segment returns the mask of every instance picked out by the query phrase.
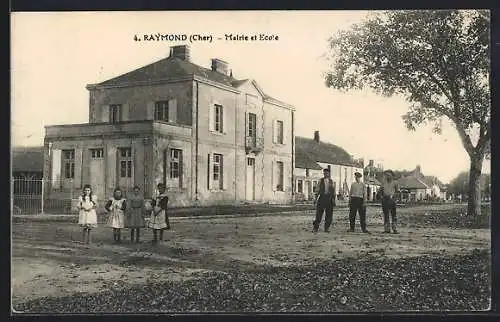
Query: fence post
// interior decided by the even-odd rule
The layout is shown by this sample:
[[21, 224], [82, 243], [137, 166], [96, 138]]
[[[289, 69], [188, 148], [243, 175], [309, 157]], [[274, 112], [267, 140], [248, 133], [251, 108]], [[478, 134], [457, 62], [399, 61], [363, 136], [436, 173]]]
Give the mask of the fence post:
[[44, 213], [44, 196], [45, 198], [44, 194], [45, 190], [44, 185], [45, 181], [43, 177], [41, 180], [41, 215], [45, 214]]

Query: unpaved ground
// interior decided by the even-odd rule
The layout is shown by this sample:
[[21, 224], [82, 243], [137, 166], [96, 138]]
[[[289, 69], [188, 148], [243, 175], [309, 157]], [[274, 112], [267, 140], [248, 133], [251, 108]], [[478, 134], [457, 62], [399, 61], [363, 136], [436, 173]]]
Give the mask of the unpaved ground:
[[[400, 235], [382, 235], [382, 220], [378, 209], [368, 209], [370, 235], [347, 232], [347, 217], [344, 211], [336, 211], [333, 230], [329, 233], [311, 234], [312, 217], [308, 215], [233, 218], [189, 219], [172, 218], [173, 231], [165, 233], [166, 241], [154, 248], [146, 242], [139, 245], [129, 244], [128, 230], [123, 231], [124, 243], [120, 245], [111, 245], [111, 229], [101, 226], [93, 231], [93, 244], [87, 246], [79, 243], [80, 231], [76, 225], [68, 223], [30, 222], [13, 224], [12, 288], [14, 304], [45, 296], [62, 296], [79, 292], [92, 293], [108, 289], [117, 285], [129, 284], [142, 285], [163, 281], [196, 278], [206, 271], [225, 272], [235, 270], [261, 269], [264, 265], [283, 266], [307, 264], [319, 259], [328, 259], [350, 257], [362, 258], [368, 255], [377, 256], [381, 258], [415, 256], [426, 254], [437, 255], [466, 253], [476, 249], [490, 249], [490, 229], [462, 229], [436, 228], [420, 224], [416, 225], [410, 216], [400, 221]], [[429, 209], [422, 207], [413, 210], [403, 209], [400, 213], [412, 211], [424, 216]], [[143, 230], [143, 241], [151, 238], [150, 231]]]

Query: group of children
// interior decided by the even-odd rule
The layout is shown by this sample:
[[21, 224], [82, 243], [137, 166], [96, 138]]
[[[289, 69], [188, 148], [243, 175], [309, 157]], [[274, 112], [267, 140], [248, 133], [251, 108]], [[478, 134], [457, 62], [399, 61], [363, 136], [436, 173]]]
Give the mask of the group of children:
[[[115, 189], [113, 195], [106, 203], [104, 207], [108, 214], [107, 225], [113, 229], [113, 238], [115, 243], [121, 243], [121, 229], [129, 228], [131, 232], [131, 242], [139, 243], [140, 239], [140, 229], [146, 227], [152, 229], [153, 233], [153, 238], [152, 243], [157, 245], [158, 239], [163, 241], [163, 230], [170, 230], [170, 224], [167, 212], [168, 201], [168, 197], [165, 193], [165, 185], [161, 183], [157, 185], [158, 190], [158, 194], [152, 198], [151, 203], [140, 194], [140, 187], [134, 186], [132, 195], [127, 198], [124, 197], [120, 188]], [[78, 223], [83, 230], [82, 235], [82, 239], [84, 243], [91, 243], [91, 230], [97, 227], [97, 200], [93, 194], [90, 185], [85, 185], [78, 202], [79, 219]], [[146, 218], [150, 218], [146, 226]]]

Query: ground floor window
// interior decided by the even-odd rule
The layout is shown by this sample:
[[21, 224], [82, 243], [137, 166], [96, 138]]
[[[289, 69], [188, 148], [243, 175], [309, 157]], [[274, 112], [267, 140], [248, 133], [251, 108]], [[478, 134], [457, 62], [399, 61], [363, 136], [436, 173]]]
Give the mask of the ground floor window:
[[303, 182], [302, 180], [298, 180], [297, 183], [297, 192], [299, 193], [303, 193]]

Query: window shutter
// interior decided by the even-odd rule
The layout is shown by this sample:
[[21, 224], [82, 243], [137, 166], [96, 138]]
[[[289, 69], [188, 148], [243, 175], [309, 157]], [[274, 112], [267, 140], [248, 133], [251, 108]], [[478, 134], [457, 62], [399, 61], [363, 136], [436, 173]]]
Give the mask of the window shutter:
[[168, 101], [168, 118], [169, 122], [172, 122], [177, 123], [177, 101], [176, 99], [172, 99]]
[[59, 149], [53, 149], [52, 152], [52, 189], [60, 189], [61, 187], [61, 183], [62, 155], [62, 151]]
[[[119, 187], [120, 181], [121, 176], [120, 163], [120, 149], [117, 148], [115, 151], [115, 178], [114, 185], [115, 187]], [[123, 189], [123, 187], [121, 187], [119, 188]]]
[[249, 113], [247, 112], [245, 112], [245, 139], [246, 141], [246, 137], [249, 136]]
[[221, 107], [222, 113], [222, 133], [226, 133], [229, 126], [226, 121], [227, 119], [227, 115], [228, 109], [224, 108], [226, 107]]
[[135, 149], [134, 144], [131, 144], [131, 158], [132, 162], [131, 169], [131, 183], [130, 181], [131, 186], [129, 187], [132, 191], [133, 186], [134, 186], [136, 181], [135, 179], [136, 157], [136, 153]]
[[282, 176], [283, 180], [282, 185], [282, 191], [288, 191], [286, 190], [288, 186], [287, 184], [286, 169], [285, 162], [282, 162]]
[[287, 139], [288, 137], [285, 123], [283, 120], [282, 124], [283, 128], [282, 126], [283, 143], [283, 144], [287, 144]]
[[207, 159], [207, 190], [210, 190], [211, 174], [211, 169], [210, 160], [211, 156], [212, 155], [208, 154]]
[[148, 102], [146, 108], [146, 119], [149, 120], [154, 120], [155, 116], [154, 114], [155, 112], [155, 102], [151, 101], [152, 102]]
[[184, 189], [187, 188], [185, 177], [186, 179], [188, 176], [188, 174], [184, 172], [184, 169], [188, 169], [188, 167], [184, 167], [184, 154], [182, 149], [180, 152], [179, 160], [180, 162], [180, 175], [181, 173], [180, 180], [180, 184], [179, 182], [180, 187]]
[[209, 127], [209, 131], [213, 132], [215, 128], [214, 126], [215, 118], [215, 110], [214, 105], [212, 102], [209, 107]]
[[222, 184], [222, 188], [223, 190], [227, 190], [228, 188], [227, 175], [228, 171], [225, 168], [225, 160], [224, 156], [222, 156], [221, 161], [221, 168]]
[[277, 144], [278, 142], [278, 124], [277, 120], [273, 120], [273, 143]]
[[79, 148], [75, 150], [75, 168], [74, 183], [74, 187], [77, 188], [81, 188], [82, 184], [82, 174], [83, 166], [82, 168], [83, 149]]
[[101, 121], [106, 123], [110, 122], [110, 109], [109, 105], [104, 105], [102, 106], [101, 107]]
[[106, 170], [106, 186], [112, 189], [114, 189], [116, 185], [117, 179], [116, 180], [118, 171], [117, 166], [117, 148], [113, 146], [109, 146], [108, 149], [107, 153]]
[[121, 105], [121, 120], [119, 121], [129, 121], [130, 119], [130, 105], [127, 103]]
[[271, 173], [272, 179], [272, 191], [276, 191], [277, 183], [277, 166], [275, 161], [272, 161], [272, 175]]

